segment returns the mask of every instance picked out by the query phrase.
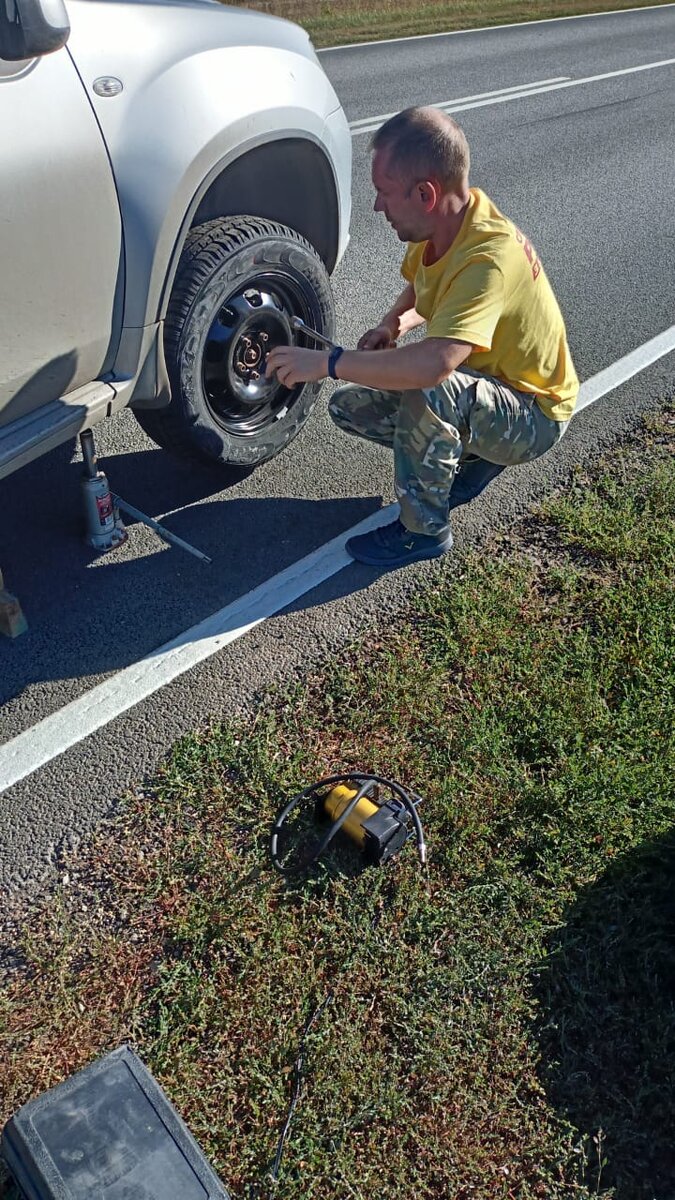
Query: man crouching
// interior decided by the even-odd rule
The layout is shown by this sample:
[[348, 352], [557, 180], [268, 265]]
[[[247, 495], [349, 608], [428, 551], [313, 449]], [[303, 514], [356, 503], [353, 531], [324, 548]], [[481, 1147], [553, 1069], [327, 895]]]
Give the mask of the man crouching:
[[[408, 284], [377, 327], [362, 335], [355, 352], [338, 347], [328, 352], [280, 346], [270, 353], [266, 370], [287, 386], [328, 376], [349, 383], [335, 391], [329, 405], [332, 418], [341, 429], [392, 448], [400, 519], [346, 542], [347, 551], [358, 561], [383, 567], [395, 567], [441, 554], [451, 547], [450, 510], [478, 495], [503, 468], [538, 458], [561, 438], [573, 413], [579, 388], [558, 303], [531, 242], [480, 189], [469, 187], [469, 148], [463, 132], [453, 119], [435, 108], [410, 108], [389, 119], [373, 136], [372, 182], [376, 190], [375, 211], [383, 213], [400, 239], [408, 244], [400, 272]], [[403, 347], [396, 346], [400, 337], [426, 321], [426, 338]]]

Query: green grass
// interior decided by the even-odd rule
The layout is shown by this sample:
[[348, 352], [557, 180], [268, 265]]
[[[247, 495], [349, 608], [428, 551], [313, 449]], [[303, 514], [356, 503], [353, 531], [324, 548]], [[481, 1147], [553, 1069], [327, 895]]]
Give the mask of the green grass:
[[305, 26], [317, 47], [457, 30], [640, 7], [653, 6], [653, 0], [454, 0], [453, 4], [445, 0], [373, 0], [367, 4], [362, 0], [248, 0], [245, 6], [286, 18]]
[[[675, 1104], [675, 854], [673, 616], [675, 482], [673, 417], [665, 416], [644, 433], [641, 451], [619, 452], [595, 479], [579, 474], [571, 487], [485, 554], [457, 567], [451, 558], [436, 585], [398, 624], [341, 655], [303, 686], [265, 697], [255, 721], [227, 723], [181, 741], [154, 785], [128, 799], [118, 819], [65, 864], [56, 893], [16, 918], [13, 955], [0, 996], [0, 1069], [3, 1079], [2, 1119], [33, 1095], [127, 1038], [132, 1041], [178, 1107], [236, 1199], [260, 1195], [288, 1108], [298, 1047], [308, 1016], [329, 996], [307, 1038], [304, 1080], [274, 1195], [289, 1200], [573, 1200], [673, 1200]], [[272, 818], [283, 797], [338, 768], [368, 769], [399, 779], [421, 793], [431, 861], [427, 880], [420, 876], [411, 847], [385, 869], [360, 871], [346, 850], [305, 882], [288, 886], [267, 864], [267, 839]]]

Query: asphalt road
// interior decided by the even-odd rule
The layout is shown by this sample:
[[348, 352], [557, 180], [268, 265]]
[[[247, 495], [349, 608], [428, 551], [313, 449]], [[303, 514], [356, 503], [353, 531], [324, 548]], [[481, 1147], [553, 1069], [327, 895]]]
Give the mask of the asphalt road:
[[[321, 58], [352, 122], [380, 117], [413, 103], [464, 102], [456, 116], [468, 134], [473, 156], [472, 183], [482, 187], [527, 232], [545, 265], [566, 315], [570, 343], [582, 382], [673, 325], [673, 278], [675, 167], [672, 138], [675, 65], [650, 66], [675, 56], [675, 5], [661, 8], [325, 51]], [[115, 490], [145, 512], [167, 516], [166, 525], [212, 557], [210, 567], [165, 544], [141, 525], [132, 525], [128, 544], [112, 555], [97, 559], [80, 543], [79, 465], [67, 445], [0, 485], [0, 562], [29, 619], [30, 633], [14, 641], [0, 639], [1, 746], [220, 608], [256, 587], [393, 499], [387, 452], [355, 442], [334, 430], [321, 400], [310, 422], [286, 453], [231, 489], [222, 491], [216, 475], [185, 466], [153, 447], [126, 411], [97, 434], [98, 451]], [[264, 684], [298, 675], [383, 615], [389, 621], [438, 567], [429, 563], [381, 577], [366, 567], [349, 566], [303, 597], [0, 795], [0, 884], [11, 887], [37, 884], [64, 844], [86, 832], [125, 792], [155, 768], [176, 736], [211, 720], [253, 707]], [[675, 357], [670, 353], [578, 415], [560, 446], [536, 464], [508, 472], [454, 521], [458, 564], [466, 548], [479, 547], [550, 489], [565, 483], [574, 464], [588, 462], [634, 428], [642, 413], [672, 397]], [[340, 341], [351, 346], [400, 290], [400, 244], [382, 218], [373, 214], [367, 134], [354, 135], [354, 209], [350, 249], [334, 276]], [[571, 85], [471, 108], [465, 98], [567, 77]]]

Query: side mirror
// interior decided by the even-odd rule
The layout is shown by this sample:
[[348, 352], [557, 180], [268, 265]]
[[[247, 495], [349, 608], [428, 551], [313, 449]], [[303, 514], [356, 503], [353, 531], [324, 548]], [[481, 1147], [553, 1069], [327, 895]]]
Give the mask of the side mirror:
[[63, 0], [0, 0], [0, 58], [9, 61], [18, 61], [35, 58], [57, 50], [64, 46], [70, 34], [70, 25]]

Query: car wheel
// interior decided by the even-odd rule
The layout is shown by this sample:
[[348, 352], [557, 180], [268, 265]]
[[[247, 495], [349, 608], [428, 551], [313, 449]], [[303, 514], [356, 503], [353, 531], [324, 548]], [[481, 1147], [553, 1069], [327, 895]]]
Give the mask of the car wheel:
[[191, 230], [182, 253], [165, 321], [164, 348], [171, 389], [171, 403], [162, 409], [139, 409], [134, 413], [146, 433], [161, 446], [178, 453], [220, 464], [238, 475], [270, 459], [290, 443], [307, 420], [322, 383], [301, 384], [289, 389], [264, 374], [266, 354], [277, 345], [317, 346], [315, 342], [295, 332], [290, 322], [294, 315], [329, 338], [334, 332], [334, 308], [329, 278], [324, 265], [310, 244], [289, 228], [261, 218], [244, 216], [211, 221]]

